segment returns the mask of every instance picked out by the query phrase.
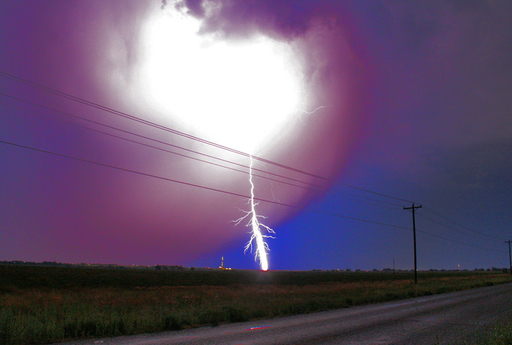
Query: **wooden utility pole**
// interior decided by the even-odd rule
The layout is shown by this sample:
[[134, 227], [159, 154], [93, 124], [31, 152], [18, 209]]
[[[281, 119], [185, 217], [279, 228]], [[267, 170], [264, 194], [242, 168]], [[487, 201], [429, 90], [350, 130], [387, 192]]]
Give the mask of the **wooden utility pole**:
[[505, 243], [508, 243], [509, 249], [509, 259], [510, 273], [512, 276], [512, 262], [511, 245], [511, 240], [507, 240], [509, 241], [505, 241]]
[[415, 209], [421, 208], [422, 206], [421, 205], [415, 206], [414, 202], [411, 207], [405, 207], [402, 209], [407, 210], [412, 210], [413, 233], [414, 247], [414, 277], [415, 285], [417, 282], [417, 259], [416, 240], [415, 220]]

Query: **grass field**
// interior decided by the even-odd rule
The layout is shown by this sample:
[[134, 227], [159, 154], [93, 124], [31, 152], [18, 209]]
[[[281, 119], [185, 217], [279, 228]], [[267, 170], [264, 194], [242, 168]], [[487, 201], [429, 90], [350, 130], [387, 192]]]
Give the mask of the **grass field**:
[[480, 345], [512, 345], [512, 318], [510, 318], [497, 325], [488, 333], [482, 336], [479, 342]]
[[190, 271], [168, 271], [120, 269], [104, 269], [0, 265], [0, 344], [45, 344], [65, 340], [104, 337], [181, 329], [191, 327], [291, 315], [427, 295], [510, 282], [512, 278], [509, 274], [490, 272], [445, 272], [419, 273], [419, 284], [412, 283], [412, 273], [353, 273], [320, 271], [280, 272], [200, 270]]

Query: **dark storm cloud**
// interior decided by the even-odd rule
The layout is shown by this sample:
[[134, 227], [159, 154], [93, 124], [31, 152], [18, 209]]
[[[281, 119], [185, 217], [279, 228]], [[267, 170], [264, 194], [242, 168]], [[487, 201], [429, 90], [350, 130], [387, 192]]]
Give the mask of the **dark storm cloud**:
[[334, 18], [341, 20], [340, 16], [343, 12], [343, 7], [338, 2], [326, 0], [313, 2], [301, 0], [294, 1], [282, 0], [249, 0], [245, 1], [221, 0], [188, 0], [184, 3], [193, 14], [204, 19], [202, 32], [214, 32], [228, 38], [242, 38], [257, 32], [272, 36], [279, 36], [288, 40], [303, 35], [312, 27], [314, 20], [328, 20]]
[[196, 17], [202, 17], [204, 14], [204, 8], [202, 2], [204, 1], [200, 0], [186, 0], [186, 6], [189, 10], [190, 14]]
[[441, 171], [433, 172], [439, 177], [442, 188], [450, 188], [453, 192], [458, 191], [459, 193], [472, 192], [484, 193], [492, 198], [492, 196], [496, 197], [501, 194], [501, 197], [512, 194], [512, 176], [510, 173], [512, 170], [512, 139], [491, 141], [481, 144], [476, 144], [466, 147], [449, 151], [444, 156], [442, 161], [437, 163], [427, 162]]
[[[382, 140], [390, 142], [396, 141], [397, 149], [388, 153], [407, 152], [406, 147], [415, 148], [410, 154], [416, 155], [423, 145], [440, 148], [450, 148], [508, 138], [512, 135], [512, 118], [507, 115], [512, 105], [510, 97], [512, 73], [512, 23], [509, 19], [512, 14], [512, 6], [507, 2], [460, 2], [442, 1], [434, 2], [413, 1], [405, 3], [380, 2], [380, 10], [376, 11], [369, 1], [359, 5], [359, 11], [366, 13], [358, 18], [366, 18], [367, 27], [371, 28], [372, 50], [378, 58], [382, 89], [379, 95], [383, 103], [381, 110], [386, 116], [380, 116], [378, 134], [383, 136]], [[403, 135], [396, 136], [398, 129]]]

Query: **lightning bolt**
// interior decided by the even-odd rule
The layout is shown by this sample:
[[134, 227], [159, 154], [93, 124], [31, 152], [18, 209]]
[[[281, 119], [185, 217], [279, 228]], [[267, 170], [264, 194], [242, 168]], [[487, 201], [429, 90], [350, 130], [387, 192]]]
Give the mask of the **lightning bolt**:
[[[321, 105], [314, 109], [310, 111], [307, 110], [303, 107], [295, 109], [302, 114], [308, 115], [312, 115], [316, 113], [320, 110], [323, 109], [328, 108], [328, 106]], [[302, 123], [303, 119], [302, 117], [299, 113], [297, 116], [301, 121]]]
[[250, 155], [249, 176], [249, 181], [251, 188], [251, 197], [249, 201], [250, 207], [250, 211], [240, 210], [246, 214], [235, 221], [234, 221], [238, 226], [243, 220], [250, 219], [246, 226], [251, 228], [251, 237], [244, 249], [244, 253], [248, 250], [252, 251], [254, 242], [256, 247], [255, 254], [255, 260], [260, 262], [260, 267], [262, 271], [267, 271], [269, 267], [267, 254], [269, 250], [268, 244], [265, 241], [266, 238], [275, 238], [271, 235], [266, 234], [275, 234], [274, 230], [268, 226], [260, 222], [259, 219], [265, 219], [266, 217], [257, 214], [256, 207], [259, 203], [255, 201], [255, 194], [254, 192], [255, 188], [253, 180], [252, 168], [253, 166], [253, 160], [252, 155]]
[[310, 115], [314, 114], [316, 112], [321, 109], [327, 108], [327, 106], [322, 106], [324, 105], [320, 106], [311, 111], [307, 111], [303, 109], [300, 109], [298, 110], [305, 114]]
[[[260, 266], [262, 271], [267, 271], [269, 267], [267, 254], [270, 249], [268, 245], [265, 241], [266, 238], [275, 238], [271, 235], [276, 233], [274, 230], [268, 226], [260, 222], [259, 219], [265, 219], [266, 217], [257, 214], [256, 207], [259, 203], [255, 201], [255, 192], [254, 194], [255, 186], [253, 180], [253, 175], [252, 171], [253, 167], [253, 156], [249, 155], [250, 160], [249, 171], [249, 179], [251, 196], [249, 202], [251, 211], [239, 210], [246, 214], [233, 222], [238, 226], [243, 220], [250, 219], [246, 226], [251, 228], [251, 237], [244, 249], [244, 253], [248, 250], [252, 251], [254, 242], [256, 247], [255, 254], [255, 260], [260, 260]], [[329, 107], [321, 105], [313, 110], [312, 111], [300, 110], [303, 114], [311, 115], [320, 110]]]

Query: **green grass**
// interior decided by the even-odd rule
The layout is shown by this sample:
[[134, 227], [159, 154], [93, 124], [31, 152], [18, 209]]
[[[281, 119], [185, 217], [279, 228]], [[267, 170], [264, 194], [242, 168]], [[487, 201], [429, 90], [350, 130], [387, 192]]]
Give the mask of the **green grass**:
[[512, 345], [512, 319], [509, 319], [507, 322], [501, 323], [497, 325], [493, 328], [492, 333], [486, 336], [478, 345]]
[[509, 313], [509, 315], [503, 316], [500, 322], [493, 326], [489, 328], [484, 326], [480, 326], [475, 335], [467, 336], [462, 340], [453, 345], [467, 345], [471, 344], [484, 345], [512, 345], [512, 313]]
[[171, 271], [14, 266], [0, 265], [0, 344], [43, 344], [66, 340], [136, 334], [251, 320], [298, 314], [434, 294], [502, 283], [512, 282], [510, 275], [498, 273], [453, 272], [420, 274], [418, 284], [412, 284], [411, 273], [392, 274], [388, 273], [294, 272], [224, 271]]

